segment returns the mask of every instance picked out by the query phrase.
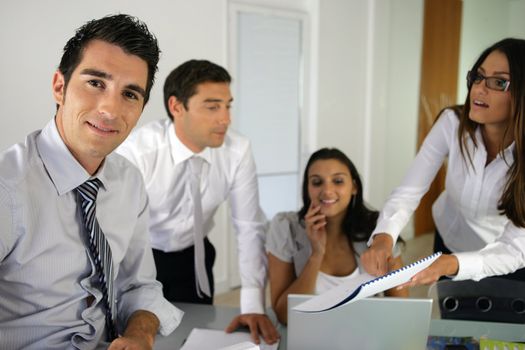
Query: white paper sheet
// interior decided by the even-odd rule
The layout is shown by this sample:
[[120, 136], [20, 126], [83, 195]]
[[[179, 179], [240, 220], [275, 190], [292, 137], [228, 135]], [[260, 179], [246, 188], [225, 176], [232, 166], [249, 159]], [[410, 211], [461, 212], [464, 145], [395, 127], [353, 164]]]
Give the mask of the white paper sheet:
[[363, 298], [368, 297], [395, 287], [407, 282], [417, 273], [423, 270], [435, 261], [442, 253], [439, 252], [434, 254], [380, 277], [374, 277], [365, 273], [355, 280], [351, 280], [312, 298], [300, 304], [292, 309], [305, 312], [322, 312]]
[[239, 332], [227, 333], [221, 330], [194, 328], [181, 348], [181, 350], [250, 350], [254, 350], [258, 349], [263, 350], [277, 350], [278, 346], [278, 342], [274, 344], [270, 345], [263, 342], [258, 346], [251, 341], [250, 333], [244, 332]]

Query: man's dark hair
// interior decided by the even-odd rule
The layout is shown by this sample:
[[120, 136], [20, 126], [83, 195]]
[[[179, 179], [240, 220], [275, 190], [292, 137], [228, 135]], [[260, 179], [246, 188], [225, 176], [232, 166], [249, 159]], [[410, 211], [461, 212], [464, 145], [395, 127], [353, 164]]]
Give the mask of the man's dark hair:
[[222, 67], [207, 60], [190, 60], [175, 68], [168, 76], [165, 81], [164, 88], [164, 104], [169, 118], [173, 120], [173, 116], [170, 114], [168, 101], [171, 96], [175, 96], [183, 104], [184, 108], [188, 109], [188, 100], [197, 93], [197, 86], [202, 83], [208, 82], [223, 83], [231, 83], [231, 77], [227, 71]]
[[63, 74], [66, 88], [73, 72], [79, 64], [82, 58], [83, 50], [90, 41], [95, 40], [100, 40], [118, 46], [126, 53], [137, 56], [145, 61], [148, 67], [148, 78], [146, 88], [146, 93], [144, 99], [144, 105], [148, 101], [151, 89], [153, 85], [160, 52], [156, 38], [148, 29], [145, 23], [134, 17], [124, 14], [106, 16], [99, 19], [89, 21], [81, 27], [77, 29], [76, 34], [66, 43], [59, 67], [59, 71]]

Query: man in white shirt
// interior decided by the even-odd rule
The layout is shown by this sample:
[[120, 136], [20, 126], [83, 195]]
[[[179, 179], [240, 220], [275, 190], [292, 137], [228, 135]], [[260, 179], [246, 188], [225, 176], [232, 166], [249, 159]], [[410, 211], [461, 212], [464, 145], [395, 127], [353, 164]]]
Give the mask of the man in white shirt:
[[[234, 319], [226, 331], [230, 331], [241, 325], [249, 326], [254, 341], [259, 343], [259, 333], [267, 343], [274, 343], [278, 337], [277, 331], [264, 312], [264, 291], [267, 268], [266, 255], [264, 251], [266, 219], [259, 205], [258, 187], [254, 160], [248, 140], [228, 129], [230, 122], [230, 107], [233, 100], [230, 90], [231, 77], [224, 68], [205, 60], [189, 60], [173, 70], [166, 79], [164, 87], [164, 101], [169, 119], [156, 121], [134, 132], [118, 151], [136, 165], [143, 174], [151, 204], [150, 234], [158, 273], [157, 278], [163, 285], [164, 294], [169, 300], [211, 304], [213, 300], [213, 278], [212, 269], [215, 257], [215, 249], [207, 238], [199, 238], [199, 233], [206, 237], [214, 225], [213, 216], [220, 205], [229, 198], [233, 223], [237, 234], [241, 283], [241, 314]], [[199, 249], [205, 252], [205, 268], [199, 277]], [[192, 191], [192, 181], [198, 177], [198, 199]], [[203, 166], [196, 173], [193, 163], [195, 159]]]
[[142, 21], [126, 15], [114, 15], [91, 21], [82, 26], [67, 43], [58, 69], [53, 75], [52, 90], [57, 107], [56, 114], [43, 129], [30, 134], [23, 143], [16, 144], [0, 154], [0, 349], [91, 349], [103, 347], [113, 349], [152, 349], [157, 332], [165, 335], [171, 333], [181, 321], [182, 313], [163, 297], [160, 283], [155, 280], [155, 267], [147, 235], [148, 200], [141, 175], [128, 161], [112, 152], [127, 136], [136, 124], [149, 97], [159, 57], [157, 41]]

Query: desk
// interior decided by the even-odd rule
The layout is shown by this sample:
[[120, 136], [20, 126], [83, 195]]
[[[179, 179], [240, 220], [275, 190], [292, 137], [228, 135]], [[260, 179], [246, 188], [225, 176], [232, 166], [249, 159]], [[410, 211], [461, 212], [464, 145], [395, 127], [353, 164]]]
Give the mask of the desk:
[[240, 309], [234, 307], [184, 303], [173, 303], [176, 307], [185, 312], [181, 323], [175, 331], [167, 337], [157, 336], [154, 348], [157, 350], [175, 350], [179, 349], [193, 328], [198, 328], [219, 329], [224, 330], [229, 324], [233, 318], [239, 314]]
[[[154, 349], [159, 350], [178, 350], [193, 328], [225, 329], [234, 317], [239, 314], [239, 308], [232, 307], [182, 303], [175, 303], [174, 305], [185, 312], [181, 325], [168, 337], [157, 336]], [[525, 325], [482, 322], [451, 320], [432, 319], [431, 321], [429, 334], [439, 336], [473, 336], [478, 338], [483, 335], [496, 339], [525, 342]], [[286, 350], [286, 328], [279, 324], [278, 330], [281, 335], [279, 350]], [[275, 320], [272, 314], [272, 320]]]

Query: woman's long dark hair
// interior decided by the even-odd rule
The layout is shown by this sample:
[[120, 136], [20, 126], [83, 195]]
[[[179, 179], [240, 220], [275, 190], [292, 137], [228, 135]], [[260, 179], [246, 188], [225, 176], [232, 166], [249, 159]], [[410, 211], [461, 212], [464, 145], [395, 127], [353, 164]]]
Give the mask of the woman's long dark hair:
[[303, 207], [299, 210], [298, 215], [302, 221], [310, 206], [311, 202], [308, 192], [308, 175], [311, 165], [318, 160], [336, 160], [347, 166], [356, 188], [356, 193], [352, 198], [347, 208], [346, 214], [342, 223], [342, 230], [348, 238], [350, 242], [367, 241], [376, 225], [379, 213], [366, 207], [364, 203], [362, 192], [363, 188], [360, 176], [355, 166], [345, 154], [336, 148], [322, 148], [311, 155], [309, 159], [304, 172], [302, 188]]
[[[503, 156], [503, 140], [508, 133], [512, 134], [515, 145], [513, 153], [514, 159], [507, 173], [507, 178], [502, 195], [498, 203], [498, 209], [511, 220], [516, 227], [525, 227], [525, 40], [521, 39], [508, 38], [500, 41], [483, 51], [470, 71], [476, 72], [489, 54], [495, 51], [503, 53], [508, 60], [510, 77], [511, 109], [508, 126], [500, 145], [500, 152]], [[468, 85], [468, 92], [462, 113], [460, 115], [460, 122], [458, 130], [459, 145], [462, 155], [466, 162], [472, 164], [471, 157], [467, 145], [468, 138], [470, 138], [476, 147], [475, 131], [479, 124], [469, 118], [470, 110], [470, 92], [473, 85]]]

